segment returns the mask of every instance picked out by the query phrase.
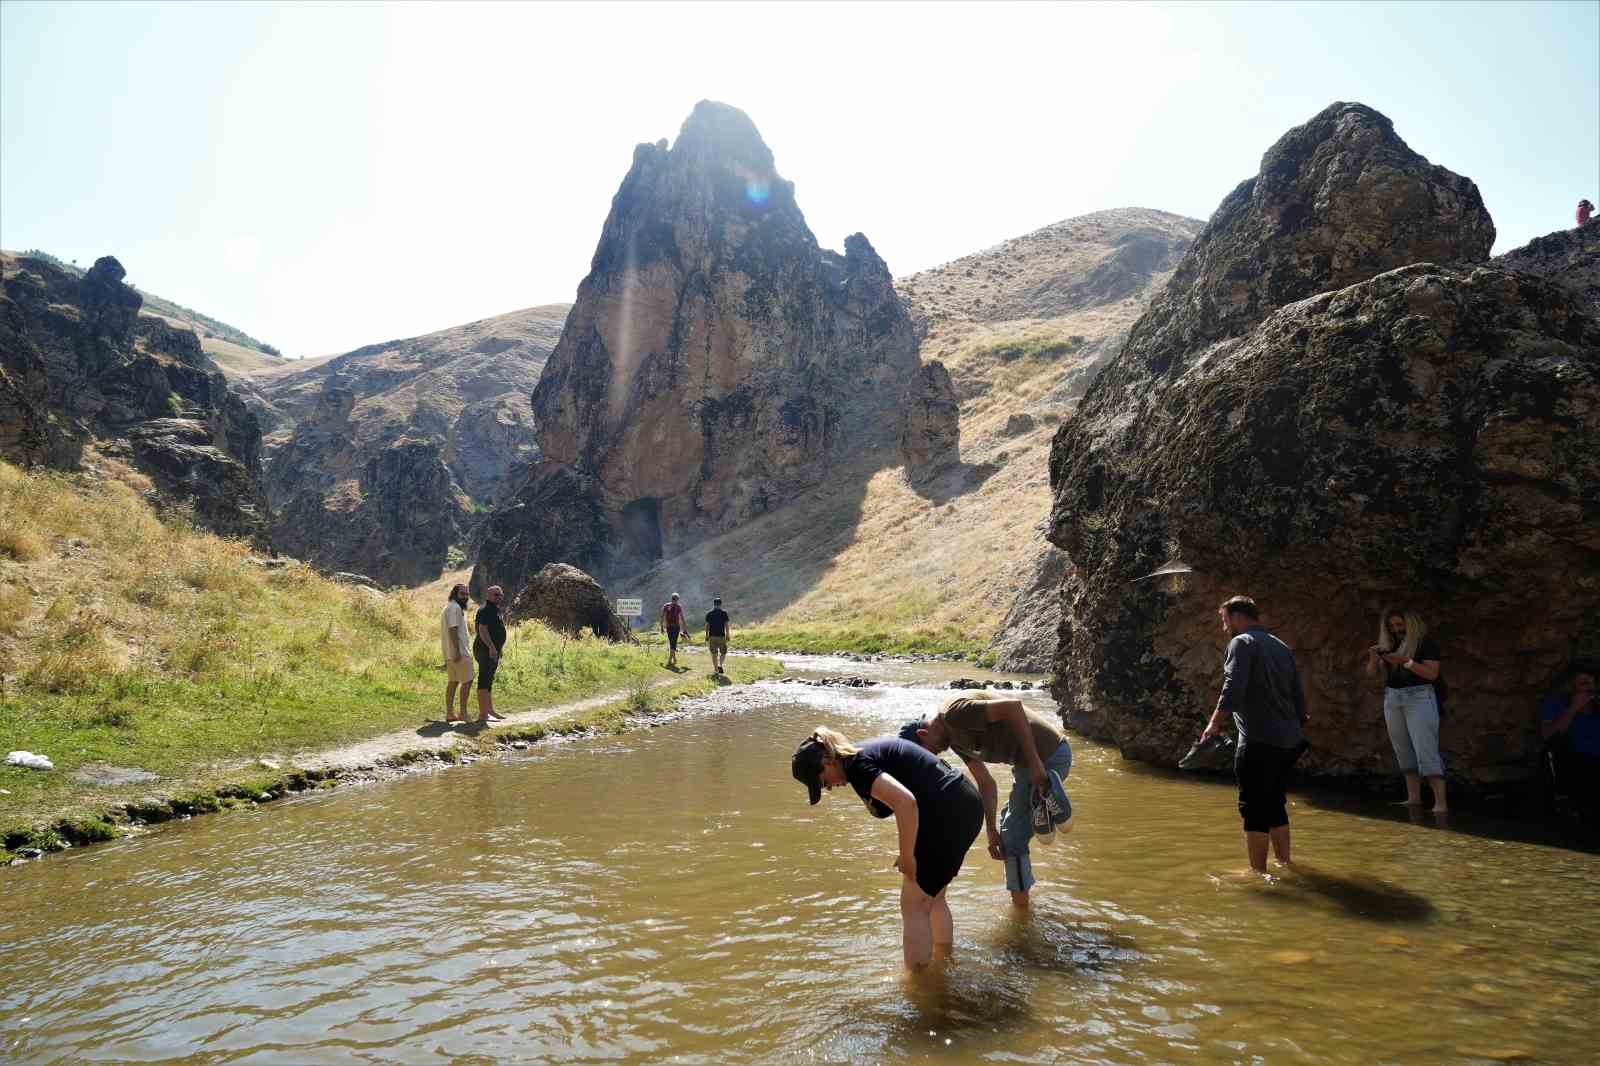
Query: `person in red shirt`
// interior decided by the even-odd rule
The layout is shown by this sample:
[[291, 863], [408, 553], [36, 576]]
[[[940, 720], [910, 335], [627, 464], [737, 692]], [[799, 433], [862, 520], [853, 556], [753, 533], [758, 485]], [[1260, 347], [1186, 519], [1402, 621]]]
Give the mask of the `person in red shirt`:
[[677, 667], [677, 646], [683, 626], [684, 614], [678, 593], [672, 593], [668, 602], [662, 605], [659, 618], [659, 628], [665, 632], [669, 643], [669, 652], [668, 667]]
[[1594, 211], [1594, 206], [1590, 201], [1586, 199], [1580, 199], [1577, 207], [1576, 218], [1577, 224], [1580, 228], [1588, 223]]

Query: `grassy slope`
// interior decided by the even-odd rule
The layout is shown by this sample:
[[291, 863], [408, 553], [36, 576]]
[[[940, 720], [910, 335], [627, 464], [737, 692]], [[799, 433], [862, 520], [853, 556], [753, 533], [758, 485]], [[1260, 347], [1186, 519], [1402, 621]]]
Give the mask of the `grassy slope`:
[[[274, 571], [251, 562], [246, 547], [159, 518], [144, 503], [136, 474], [92, 480], [52, 474], [28, 474], [0, 461], [0, 732], [8, 747], [49, 755], [57, 765], [52, 773], [0, 765], [0, 829], [94, 812], [153, 792], [208, 786], [245, 760], [344, 743], [426, 722], [443, 698], [435, 598], [412, 593], [377, 594], [334, 584], [297, 563]], [[496, 691], [502, 708], [522, 709], [635, 686], [666, 676], [655, 651], [589, 640], [567, 641], [536, 623], [515, 627]], [[159, 773], [160, 785], [103, 789], [74, 780], [72, 770], [97, 762]]]

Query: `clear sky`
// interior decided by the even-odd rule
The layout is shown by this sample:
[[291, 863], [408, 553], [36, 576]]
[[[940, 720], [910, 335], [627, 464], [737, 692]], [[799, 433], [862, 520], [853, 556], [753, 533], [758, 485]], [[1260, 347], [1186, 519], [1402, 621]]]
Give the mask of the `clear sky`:
[[1497, 252], [1570, 224], [1580, 195], [1600, 202], [1600, 2], [1178, 5], [750, 4], [71, 4], [0, 0], [0, 247], [44, 249], [82, 264], [115, 253], [139, 286], [224, 320], [292, 354], [325, 354], [574, 296], [635, 143], [673, 137], [697, 99], [728, 101], [754, 118], [823, 246], [865, 230], [897, 276], [927, 268], [1069, 216], [1117, 206], [1155, 207], [1205, 219], [1278, 136], [1335, 100], [1358, 100], [1385, 112], [1415, 151], [1477, 181], [1498, 227]]

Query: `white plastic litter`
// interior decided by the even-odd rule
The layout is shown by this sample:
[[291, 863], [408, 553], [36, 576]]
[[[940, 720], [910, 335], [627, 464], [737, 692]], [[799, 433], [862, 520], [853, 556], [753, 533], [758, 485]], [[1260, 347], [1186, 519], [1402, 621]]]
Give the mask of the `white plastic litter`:
[[23, 750], [9, 752], [6, 761], [7, 765], [16, 765], [39, 770], [54, 770], [53, 762], [46, 756]]

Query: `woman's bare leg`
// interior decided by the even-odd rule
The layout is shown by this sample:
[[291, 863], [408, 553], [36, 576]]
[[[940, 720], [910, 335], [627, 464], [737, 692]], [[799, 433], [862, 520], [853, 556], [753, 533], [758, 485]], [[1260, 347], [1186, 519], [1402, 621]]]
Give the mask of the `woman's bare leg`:
[[933, 899], [930, 914], [930, 921], [933, 944], [937, 947], [949, 948], [953, 943], [953, 918], [946, 899], [944, 889]]
[[909, 878], [903, 878], [900, 902], [903, 922], [903, 949], [906, 966], [913, 969], [927, 965], [931, 961], [933, 945], [933, 931], [931, 913], [934, 901]]
[[1445, 812], [1447, 809], [1445, 780], [1443, 776], [1429, 776], [1428, 782], [1434, 798], [1433, 812]]

